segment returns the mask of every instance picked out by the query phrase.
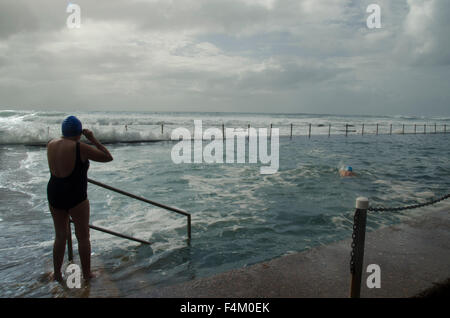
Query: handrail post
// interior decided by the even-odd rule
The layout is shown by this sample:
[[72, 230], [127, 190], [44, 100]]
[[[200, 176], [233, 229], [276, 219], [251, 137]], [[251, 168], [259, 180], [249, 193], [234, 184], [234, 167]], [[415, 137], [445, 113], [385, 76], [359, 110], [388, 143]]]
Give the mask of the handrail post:
[[377, 122], [376, 127], [376, 135], [378, 135], [378, 134], [379, 128], [378, 130], [379, 125]]
[[68, 225], [67, 242], [68, 254], [68, 258], [69, 262], [72, 262], [73, 260], [73, 251], [72, 238], [71, 223], [69, 220]]
[[426, 124], [424, 124], [424, 134], [426, 134]]
[[345, 135], [347, 138], [348, 132], [348, 124], [345, 124]]
[[187, 220], [188, 224], [187, 225], [187, 230], [188, 240], [190, 243], [191, 237], [191, 215], [187, 215]]
[[403, 135], [405, 130], [404, 129], [405, 125], [403, 123], [402, 126], [402, 133]]
[[309, 139], [311, 136], [311, 123], [309, 123], [308, 137]]
[[414, 134], [416, 134], [417, 126], [417, 124], [414, 124]]
[[293, 129], [293, 125], [291, 122], [290, 127], [290, 137], [292, 140]]
[[390, 124], [390, 135], [392, 135], [392, 124]]
[[364, 122], [362, 125], [362, 135], [364, 135]]
[[352, 239], [352, 248], [350, 265], [351, 277], [350, 298], [360, 298], [362, 274], [364, 254], [365, 234], [366, 229], [366, 225], [367, 211], [369, 203], [368, 199], [364, 197], [358, 197], [356, 200], [356, 208], [354, 216], [354, 221]]
[[329, 138], [331, 134], [331, 124], [329, 124], [328, 135]]

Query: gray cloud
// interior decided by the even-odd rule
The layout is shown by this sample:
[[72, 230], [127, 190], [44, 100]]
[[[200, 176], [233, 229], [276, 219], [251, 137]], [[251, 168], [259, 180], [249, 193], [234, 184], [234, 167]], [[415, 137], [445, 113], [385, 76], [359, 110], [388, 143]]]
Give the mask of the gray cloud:
[[450, 30], [450, 5], [445, 1], [431, 0], [433, 1], [414, 1], [408, 0], [410, 9], [402, 24], [403, 37], [400, 38], [397, 48], [397, 53], [402, 57], [406, 57], [409, 63], [416, 65], [450, 65], [450, 40], [449, 36]]
[[23, 3], [18, 2], [11, 0], [7, 0], [0, 2], [0, 39], [5, 38], [17, 33], [24, 32], [29, 32], [35, 29], [38, 25], [37, 20], [28, 7]]
[[0, 4], [0, 108], [98, 109], [174, 110], [357, 113], [362, 114], [449, 114], [448, 102], [450, 41], [448, 37], [450, 9], [445, 0], [409, 1], [377, 0], [382, 9], [382, 29], [370, 30], [365, 26], [367, 5], [373, 1], [331, 0], [326, 1], [304, 0], [248, 0], [124, 1], [73, 1], [81, 6], [81, 29], [66, 28], [66, 2], [45, 0], [37, 2], [4, 0]]

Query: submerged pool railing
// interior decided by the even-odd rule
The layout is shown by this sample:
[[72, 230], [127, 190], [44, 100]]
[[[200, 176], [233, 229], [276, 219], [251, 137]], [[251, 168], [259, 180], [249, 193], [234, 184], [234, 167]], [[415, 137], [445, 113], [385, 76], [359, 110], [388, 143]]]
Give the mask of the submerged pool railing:
[[[178, 208], [172, 207], [141, 197], [113, 187], [94, 180], [88, 178], [88, 182], [109, 190], [132, 198], [173, 212], [183, 215], [187, 217], [187, 231], [188, 243], [190, 243], [191, 237], [191, 215], [187, 212]], [[151, 242], [144, 240], [136, 238], [123, 234], [112, 231], [111, 230], [89, 224], [89, 228], [122, 238], [138, 242], [144, 244], [148, 245], [152, 244]], [[68, 248], [68, 257], [69, 261], [73, 261], [73, 251], [72, 242], [71, 227], [70, 223], [74, 223], [70, 219], [69, 225], [69, 229], [67, 242]]]
[[396, 212], [428, 206], [450, 198], [450, 194], [446, 194], [446, 195], [421, 203], [399, 207], [373, 207], [369, 206], [369, 200], [364, 197], [358, 197], [356, 200], [356, 209], [354, 215], [353, 229], [352, 238], [350, 260], [350, 271], [351, 275], [350, 296], [352, 298], [360, 298], [361, 285], [364, 254], [365, 237], [366, 229], [367, 211], [374, 212]]

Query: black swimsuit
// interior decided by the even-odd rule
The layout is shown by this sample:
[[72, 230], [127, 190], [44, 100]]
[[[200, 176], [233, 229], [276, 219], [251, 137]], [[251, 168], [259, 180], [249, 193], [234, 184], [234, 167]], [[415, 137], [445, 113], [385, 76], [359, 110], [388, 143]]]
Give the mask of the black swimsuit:
[[77, 205], [87, 199], [87, 172], [89, 168], [89, 160], [83, 163], [80, 157], [80, 143], [77, 141], [76, 148], [76, 159], [75, 166], [72, 172], [69, 176], [61, 178], [55, 177], [52, 173], [48, 183], [47, 190], [47, 197], [50, 205], [55, 208], [60, 209], [69, 210]]

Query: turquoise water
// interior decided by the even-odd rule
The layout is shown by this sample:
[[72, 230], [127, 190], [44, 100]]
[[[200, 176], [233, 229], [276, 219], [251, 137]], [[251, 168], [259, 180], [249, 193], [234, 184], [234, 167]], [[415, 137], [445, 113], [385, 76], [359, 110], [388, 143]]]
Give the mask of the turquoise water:
[[[346, 238], [351, 237], [353, 209], [356, 197], [367, 196], [372, 205], [404, 205], [416, 200], [421, 201], [450, 192], [450, 134], [358, 135], [354, 133], [349, 136], [318, 134], [308, 138], [304, 136], [280, 137], [278, 174], [260, 175], [260, 164], [173, 164], [170, 155], [175, 142], [167, 141], [134, 144], [120, 143], [108, 145], [115, 161], [107, 164], [91, 163], [88, 177], [162, 203], [181, 208], [192, 214], [192, 240], [189, 246], [186, 241], [186, 218], [89, 184], [92, 224], [154, 242], [150, 247], [91, 230], [93, 261], [112, 280], [122, 296], [144, 293], [147, 289], [211, 275]], [[3, 115], [11, 125], [0, 133], [0, 138], [10, 138], [12, 130], [23, 127], [22, 136], [13, 143], [4, 141], [0, 148], [0, 256], [0, 297], [51, 297], [63, 294], [56, 283], [49, 283], [42, 277], [52, 269], [53, 226], [46, 200], [46, 186], [49, 176], [45, 148], [28, 145], [27, 131], [40, 131], [43, 135], [35, 134], [37, 142], [48, 133], [45, 125], [56, 131], [58, 122], [65, 114], [24, 114]], [[420, 214], [424, 209], [399, 213], [371, 213], [368, 218], [369, 230], [401, 221], [405, 218]], [[115, 132], [115, 139], [127, 138], [122, 126], [124, 121], [117, 120], [114, 125], [99, 125], [100, 114], [94, 114], [96, 128], [106, 136]], [[290, 119], [308, 122], [308, 118], [285, 115], [258, 115], [255, 119], [261, 126], [276, 120], [288, 123]], [[239, 114], [213, 114], [207, 119], [211, 125], [218, 118], [230, 124], [246, 127], [247, 118], [240, 120]], [[190, 114], [162, 114], [166, 123], [170, 118], [173, 124], [192, 124]], [[144, 132], [146, 125], [157, 124], [160, 120], [148, 115], [154, 122], [145, 122], [146, 117], [128, 114], [126, 120], [141, 120], [140, 133]], [[353, 178], [339, 178], [338, 168], [350, 164], [358, 176]], [[328, 116], [310, 119], [334, 123], [361, 119]], [[370, 118], [371, 122], [384, 121], [399, 124], [404, 118]], [[161, 127], [153, 127], [156, 140]], [[450, 207], [449, 202], [441, 202], [438, 207]], [[141, 134], [133, 138], [149, 137]]]

